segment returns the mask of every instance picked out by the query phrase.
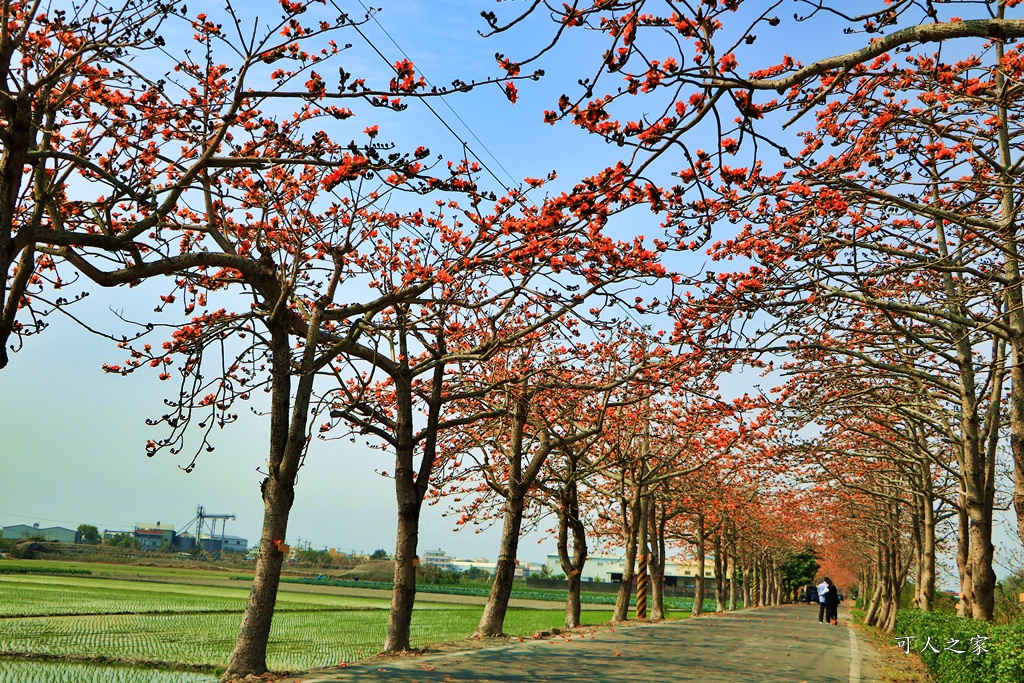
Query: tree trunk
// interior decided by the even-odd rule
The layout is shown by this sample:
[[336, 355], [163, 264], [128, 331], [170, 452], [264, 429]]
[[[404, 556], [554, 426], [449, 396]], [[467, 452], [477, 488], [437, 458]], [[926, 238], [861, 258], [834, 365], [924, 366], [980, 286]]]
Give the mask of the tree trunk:
[[224, 676], [224, 680], [253, 674], [258, 675], [267, 672], [266, 653], [279, 584], [282, 565], [285, 556], [280, 547], [286, 535], [288, 517], [293, 495], [291, 487], [268, 478], [265, 483], [263, 496], [264, 504], [264, 521], [256, 562], [255, 575], [238, 636]]
[[[419, 518], [433, 460], [432, 447], [428, 444], [425, 449], [419, 473], [414, 470], [414, 453], [415, 455], [412, 382], [406, 373], [394, 378], [396, 413], [394, 433], [395, 441], [395, 487], [398, 518], [397, 522], [395, 564], [392, 596], [384, 648], [386, 654], [411, 650], [410, 630], [416, 591], [416, 574]], [[400, 338], [402, 356], [408, 358], [404, 335]], [[431, 405], [430, 421], [434, 421], [434, 412], [439, 401]]]
[[968, 503], [968, 514], [970, 521], [970, 534], [971, 538], [969, 560], [971, 568], [972, 591], [973, 595], [972, 619], [991, 621], [994, 616], [994, 606], [996, 577], [992, 567], [994, 548], [992, 541], [991, 507]]
[[746, 560], [742, 569], [743, 591], [743, 605], [745, 609], [753, 608], [752, 577], [752, 566], [749, 557], [745, 559]]
[[973, 582], [971, 578], [971, 566], [969, 562], [970, 546], [969, 518], [966, 512], [966, 498], [961, 491], [958, 509], [958, 532], [957, 563], [960, 581], [960, 597], [957, 607], [957, 615], [967, 618], [971, 618], [972, 611], [971, 606], [973, 602]]
[[[586, 561], [587, 551], [585, 529], [580, 519], [577, 483], [573, 473], [570, 473], [569, 480], [562, 492], [561, 507], [558, 511], [559, 524], [557, 546], [560, 563], [568, 583], [568, 592], [566, 601], [565, 628], [575, 628], [580, 625], [581, 609], [581, 575]], [[573, 549], [571, 558], [569, 552], [569, 537], [571, 533]]]
[[761, 559], [757, 557], [752, 564], [752, 598], [754, 606], [759, 607], [765, 606], [764, 597], [764, 575], [762, 567]]
[[762, 557], [759, 563], [758, 571], [760, 591], [760, 596], [759, 605], [763, 607], [771, 606], [772, 594], [771, 574], [769, 570], [768, 562], [766, 557]]
[[522, 497], [509, 497], [506, 502], [498, 559], [489, 597], [480, 622], [474, 636], [493, 637], [502, 635], [503, 624], [515, 577], [516, 557], [525, 503]]
[[[271, 322], [267, 322], [271, 334], [272, 384], [270, 439], [270, 454], [268, 460], [268, 474], [261, 486], [264, 508], [264, 519], [254, 580], [236, 643], [222, 680], [267, 673], [266, 653], [284, 556], [282, 548], [286, 539], [288, 517], [294, 500], [294, 484], [305, 450], [309, 403], [313, 389], [315, 344], [308, 339], [293, 407], [291, 392], [291, 352], [288, 333]], [[314, 314], [310, 324], [311, 335], [319, 329], [319, 316]]]
[[[393, 589], [384, 649], [388, 653], [395, 653], [411, 649], [410, 633], [412, 615], [416, 590], [416, 569], [420, 505], [415, 501], [410, 499], [408, 492], [398, 491], [401, 502], [398, 508], [398, 516]], [[398, 485], [396, 475], [396, 490]]]
[[622, 579], [618, 590], [615, 607], [613, 613], [613, 622], [619, 622], [627, 619], [634, 575], [638, 543], [640, 516], [639, 510], [642, 498], [641, 487], [637, 485], [631, 499], [627, 499], [624, 495], [620, 496], [621, 518], [621, 528], [623, 533], [625, 545], [625, 558]]
[[[395, 452], [395, 490], [398, 516], [396, 535], [395, 565], [392, 598], [383, 652], [392, 653], [411, 650], [411, 623], [416, 591], [416, 575], [419, 522], [423, 501], [429, 488], [437, 451], [440, 415], [443, 404], [443, 385], [445, 363], [434, 365], [431, 390], [427, 403], [426, 425], [417, 438], [414, 417], [414, 398], [412, 374], [409, 364], [410, 352], [408, 342], [409, 332], [406, 326], [406, 310], [400, 307], [397, 313], [399, 361], [391, 376], [394, 383], [395, 415], [392, 435]], [[418, 438], [422, 439], [422, 450], [419, 468], [414, 467]], [[439, 353], [446, 353], [443, 332], [438, 332], [437, 341]]]
[[877, 622], [877, 615], [882, 595], [882, 583], [879, 581], [875, 583], [875, 587], [865, 613], [865, 624], [869, 626], [874, 626]]
[[[931, 611], [933, 606], [936, 577], [935, 567], [936, 559], [936, 528], [937, 522], [934, 507], [935, 501], [930, 477], [925, 478], [922, 515], [922, 547], [921, 568], [918, 574], [920, 582], [918, 586], [919, 608], [925, 611]], [[930, 466], [926, 463], [922, 463], [923, 468], [930, 474]]]
[[728, 556], [729, 570], [729, 598], [728, 609], [731, 611], [736, 611], [738, 597], [737, 584], [739, 576], [737, 569], [736, 557], [731, 552]]
[[637, 551], [637, 540], [635, 536], [627, 540], [625, 558], [622, 577], [618, 591], [612, 621], [617, 622], [625, 621], [628, 617], [629, 604], [632, 592], [632, 588]]
[[704, 518], [702, 514], [697, 514], [696, 519], [697, 524], [696, 531], [696, 542], [697, 564], [694, 599], [691, 611], [692, 616], [700, 616], [703, 612], [703, 604], [705, 592], [705, 562], [706, 558], [705, 541]]
[[651, 551], [649, 563], [652, 599], [651, 620], [661, 620], [665, 618], [664, 599], [664, 582], [666, 562], [666, 547], [665, 532], [666, 520], [663, 512], [659, 515], [659, 506], [653, 502], [649, 525], [649, 534], [651, 541]]
[[1022, 544], [1024, 544], [1024, 337], [1013, 346], [1011, 370], [1011, 406], [1010, 415], [1011, 449], [1014, 465], [1014, 483], [1013, 504], [1016, 515], [1018, 535]]
[[[30, 96], [24, 95], [16, 98], [9, 98], [0, 104], [7, 129], [6, 141], [0, 152], [0, 370], [8, 365], [8, 341], [14, 327], [16, 314], [20, 304], [20, 299], [34, 266], [32, 245], [17, 246], [15, 238], [15, 219], [28, 150], [33, 146], [32, 106]], [[15, 258], [20, 261], [13, 278], [9, 279]], [[28, 258], [17, 255], [23, 248]]]
[[640, 509], [640, 520], [638, 532], [638, 558], [639, 564], [637, 576], [636, 609], [636, 619], [647, 619], [648, 613], [649, 589], [649, 563], [650, 557], [648, 541], [648, 534], [650, 502], [649, 495], [641, 498]]
[[715, 533], [713, 542], [714, 546], [714, 568], [716, 584], [715, 588], [716, 602], [716, 612], [723, 612], [726, 608], [726, 561], [723, 551], [723, 547], [721, 531], [720, 530]]
[[[398, 512], [393, 590], [385, 641], [384, 652], [391, 653], [411, 650], [410, 632], [416, 589], [416, 569], [419, 559], [417, 554], [419, 521], [426, 486], [420, 486], [419, 480], [425, 477], [423, 470], [416, 477], [413, 470], [414, 445], [412, 440], [411, 391], [403, 391], [410, 388], [405, 382], [396, 382], [396, 391], [399, 407], [396, 433], [398, 437], [396, 452], [395, 486]], [[433, 456], [425, 453], [423, 467], [428, 467], [427, 459]]]
[[921, 610], [922, 600], [922, 580], [924, 568], [924, 553], [922, 529], [922, 514], [923, 506], [921, 493], [917, 493], [913, 498], [911, 509], [910, 523], [914, 554], [915, 580], [915, 593], [913, 601], [915, 607]]
[[[1014, 465], [1014, 489], [1013, 502], [1016, 515], [1020, 540], [1024, 544], [1024, 278], [1021, 267], [1019, 216], [1020, 209], [1015, 192], [1000, 192], [1001, 217], [1005, 223], [1003, 230], [1004, 275], [1010, 283], [1006, 288], [1006, 316], [1011, 331], [1009, 341], [1012, 361], [1010, 366], [1011, 394], [1009, 417], [1011, 453]], [[1012, 169], [1019, 163], [1011, 157], [1016, 143], [1009, 129], [1010, 113], [1007, 90], [1014, 86], [1001, 69], [996, 69], [996, 92], [999, 140], [1000, 182], [1003, 187], [1015, 187], [1018, 181]], [[1005, 41], [996, 39], [996, 63], [1001, 64], [1005, 55]], [[1006, 3], [1000, 3], [997, 16], [1001, 19], [1005, 16]]]

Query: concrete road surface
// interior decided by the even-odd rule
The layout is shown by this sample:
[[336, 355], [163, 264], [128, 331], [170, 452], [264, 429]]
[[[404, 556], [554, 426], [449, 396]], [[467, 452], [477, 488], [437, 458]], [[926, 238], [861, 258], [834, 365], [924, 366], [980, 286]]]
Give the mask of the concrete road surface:
[[849, 624], [843, 612], [838, 626], [819, 625], [816, 606], [791, 605], [773, 608], [764, 608], [650, 625], [603, 627], [563, 633], [540, 639], [462, 641], [448, 651], [417, 656], [380, 657], [344, 667], [336, 667], [285, 679], [313, 683], [379, 683], [399, 681], [409, 683], [483, 683], [546, 682], [617, 683], [623, 681], [730, 683], [865, 683], [877, 682], [880, 656]]

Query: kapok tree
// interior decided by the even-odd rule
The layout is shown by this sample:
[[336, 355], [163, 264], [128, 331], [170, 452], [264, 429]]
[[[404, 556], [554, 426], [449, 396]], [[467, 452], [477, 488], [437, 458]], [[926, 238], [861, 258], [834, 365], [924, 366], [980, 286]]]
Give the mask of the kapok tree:
[[[673, 226], [684, 222], [683, 215], [709, 226], [744, 219], [734, 202], [761, 172], [761, 163], [788, 159], [802, 169], [814, 168], [804, 195], [828, 214], [838, 211], [864, 223], [868, 237], [881, 225], [898, 233], [905, 225], [932, 224], [938, 233], [950, 227], [952, 235], [939, 237], [934, 252], [950, 254], [950, 260], [927, 259], [912, 264], [921, 271], [949, 279], [975, 275], [1006, 302], [1004, 313], [994, 316], [948, 312], [947, 322], [1003, 336], [1017, 358], [1024, 321], [1018, 216], [1015, 97], [1020, 48], [1008, 45], [1024, 33], [1019, 1], [921, 3], [912, 1], [868, 3], [854, 16], [843, 3], [807, 3], [807, 13], [788, 20], [775, 15], [782, 3], [710, 2], [687, 8], [652, 1], [571, 4], [551, 16], [558, 25], [550, 47], [540, 54], [519, 59], [498, 58], [509, 72], [536, 61], [556, 43], [578, 29], [605, 33], [609, 44], [593, 77], [582, 80], [579, 96], [563, 96], [546, 120], [566, 120], [635, 152], [625, 178], [644, 172], [657, 159], [678, 169], [679, 184], [662, 195]], [[758, 33], [786, 30], [822, 35], [863, 33], [865, 43], [857, 50], [802, 62], [803, 55], [767, 55], [756, 45]], [[1014, 408], [1010, 415], [1017, 488], [1024, 477], [1024, 397], [1024, 374], [1011, 379]], [[804, 138], [808, 145], [797, 158], [775, 123], [786, 125], [817, 112], [820, 129]], [[493, 13], [484, 14], [494, 33], [518, 29], [540, 15], [536, 4], [505, 23]], [[956, 258], [961, 234], [965, 243], [993, 253], [995, 261], [981, 268]], [[646, 113], [656, 103], [660, 116], [630, 116], [629, 100], [642, 96]], [[687, 136], [707, 132], [718, 140], [694, 153]], [[700, 178], [715, 171], [723, 185], [708, 192]], [[916, 52], [918, 44], [954, 45], [937, 54]], [[742, 149], [755, 150], [745, 166], [728, 163]], [[815, 155], [825, 143], [841, 148], [823, 161]], [[600, 83], [620, 74], [626, 84], [618, 89]], [[916, 51], [904, 64], [894, 57], [903, 51]], [[756, 271], [744, 276], [746, 286], [758, 284]], [[781, 217], [793, 214], [776, 205], [768, 210]], [[1016, 493], [1016, 508], [1024, 511], [1024, 493]], [[897, 240], [893, 257], [904, 257]], [[1011, 374], [1024, 366], [1012, 361]], [[911, 262], [922, 254], [906, 255]]]
[[[672, 278], [640, 236], [630, 241], [616, 241], [603, 234], [604, 222], [622, 200], [621, 192], [605, 193], [586, 185], [572, 193], [549, 198], [540, 206], [522, 206], [520, 192], [498, 200], [490, 213], [483, 213], [481, 201], [463, 212], [466, 220], [441, 229], [432, 241], [413, 245], [429, 264], [427, 270], [400, 262], [385, 270], [369, 284], [384, 297], [410, 283], [424, 281], [425, 274], [434, 278], [414, 303], [395, 307], [376, 320], [368, 318], [359, 321], [364, 339], [344, 352], [356, 373], [340, 379], [333, 415], [357, 429], [380, 439], [395, 456], [395, 479], [399, 521], [394, 589], [386, 651], [409, 649], [409, 628], [415, 591], [414, 565], [420, 512], [437, 463], [439, 434], [445, 429], [470, 424], [475, 418], [442, 419], [446, 402], [463, 397], [459, 389], [461, 369], [484, 361], [530, 337], [575, 320], [609, 321], [627, 283]], [[421, 408], [427, 418], [420, 424], [414, 417]], [[535, 285], [548, 277], [545, 287]]]
[[[502, 533], [494, 582], [476, 636], [500, 636], [513, 584], [518, 546], [527, 505], [535, 505], [541, 479], [546, 480], [550, 461], [566, 451], [581, 453], [597, 438], [602, 429], [605, 413], [622, 405], [643, 400], [642, 392], [631, 391], [627, 396], [622, 390], [628, 384], [635, 387], [639, 378], [652, 374], [667, 352], [643, 354], [650, 342], [646, 334], [621, 324], [612, 331], [589, 330], [602, 340], [590, 343], [557, 337], [524, 339], [520, 346], [493, 358], [468, 380], [478, 389], [468, 405], [455, 404], [454, 410], [488, 411], [498, 416], [478, 423], [475, 429], [451, 441], [446, 448], [465, 454], [459, 458], [472, 463], [467, 472], [469, 479], [451, 492], [466, 495], [481, 487], [484, 499], [472, 498], [467, 505], [478, 517], [483, 510], [496, 508], [502, 519]], [[563, 321], [564, 327], [579, 335], [578, 325]], [[468, 514], [459, 521], [468, 521]]]
[[[146, 191], [153, 178], [148, 168], [112, 168], [107, 162], [105, 146], [101, 143], [134, 96], [125, 93], [132, 76], [119, 62], [159, 50], [165, 44], [158, 31], [176, 9], [175, 3], [141, 2], [115, 10], [98, 4], [45, 12], [39, 3], [5, 2], [0, 9], [0, 156], [0, 369], [9, 363], [9, 349], [17, 350], [25, 337], [44, 329], [48, 312], [69, 302], [61, 293], [46, 299], [48, 287], [57, 292], [75, 280], [54, 274], [52, 257], [39, 255], [36, 244], [87, 243], [120, 252], [124, 246], [105, 222], [118, 202], [135, 204], [149, 212], [156, 198]], [[68, 191], [68, 180], [84, 172], [103, 187], [92, 206], [80, 205]], [[104, 120], [89, 115], [89, 101], [104, 108]], [[89, 220], [92, 227], [82, 229], [82, 220]]]
[[[765, 228], [744, 227], [737, 236], [713, 248], [716, 258], [751, 257], [758, 265], [743, 272], [720, 276], [734, 298], [718, 297], [706, 306], [723, 310], [733, 305], [747, 317], [775, 310], [773, 328], [798, 337], [839, 315], [841, 328], [849, 319], [830, 303], [839, 298], [871, 310], [854, 324], [871, 319], [897, 319], [892, 336], [949, 361], [963, 377], [957, 398], [963, 417], [964, 475], [974, 541], [979, 618], [987, 618], [995, 575], [986, 567], [992, 554], [990, 462], [978, 428], [987, 410], [979, 405], [988, 393], [975, 368], [974, 350], [993, 334], [1014, 338], [1010, 301], [1020, 284], [1016, 254], [1012, 181], [996, 166], [1015, 167], [1004, 142], [1014, 138], [1014, 121], [1006, 115], [1010, 92], [1000, 85], [1014, 78], [1015, 58], [1000, 43], [1001, 29], [1020, 25], [1001, 18], [1010, 4], [998, 3], [999, 19], [985, 25], [996, 32], [989, 59], [972, 58], [948, 65], [928, 55], [911, 58], [909, 67], [892, 64], [882, 45], [972, 35], [983, 23], [951, 21], [933, 34], [929, 26], [897, 33], [866, 50], [807, 70], [792, 68], [792, 78], [763, 74], [730, 83], [720, 72], [734, 69], [735, 54], [716, 63], [700, 55], [692, 79], [704, 63], [709, 105], [720, 89], [821, 84], [816, 91], [791, 89], [786, 99], [750, 108], [736, 123], [738, 133], [764, 137], [765, 125], [752, 122], [770, 109], [791, 107], [801, 114], [822, 103], [817, 130], [804, 136], [807, 146], [797, 155], [769, 136], [777, 154], [788, 161], [793, 175], [763, 173], [759, 160], [744, 168], [728, 167], [722, 160], [739, 151], [738, 139], [721, 138], [721, 150], [697, 151], [680, 175], [701, 198], [672, 213], [712, 224], [747, 221]], [[684, 125], [677, 117], [659, 122], [662, 128], [636, 143], [645, 160], [683, 144], [675, 134], [701, 118], [694, 113]], [[671, 29], [650, 16], [628, 14], [604, 27], [624, 35], [624, 56], [636, 38], [630, 31]], [[600, 102], [579, 119], [612, 139], [623, 131], [609, 121], [607, 102]], [[709, 20], [706, 36], [692, 36], [702, 54], [709, 55], [715, 20]], [[840, 151], [824, 160], [817, 158], [825, 141]], [[637, 91], [658, 89], [662, 83], [651, 75]], [[683, 75], [670, 81], [678, 86], [699, 84]], [[890, 24], [906, 17], [879, 14]], [[908, 106], [908, 96], [918, 99], [922, 107]], [[950, 100], [966, 87], [967, 99]], [[614, 99], [628, 99], [628, 88]], [[706, 20], [717, 8], [703, 13]]]
[[[977, 618], [990, 618], [995, 575], [992, 570], [992, 513], [995, 496], [995, 474], [1002, 415], [999, 408], [1004, 398], [1006, 363], [1005, 344], [979, 331], [972, 331], [944, 318], [944, 314], [969, 299], [950, 296], [932, 280], [921, 277], [905, 282], [906, 274], [892, 262], [865, 269], [860, 277], [868, 279], [873, 273], [880, 288], [871, 294], [879, 299], [868, 306], [838, 296], [822, 298], [812, 293], [799, 296], [814, 301], [800, 307], [806, 337], [789, 345], [797, 359], [788, 367], [805, 372], [806, 381], [791, 401], [805, 413], [815, 412], [807, 399], [814, 395], [822, 408], [840, 405], [845, 394], [853, 402], [902, 404], [902, 411], [953, 445], [954, 460], [935, 459], [935, 466], [951, 467], [964, 495], [957, 503], [965, 518], [962, 530], [965, 605], [978, 603]], [[935, 520], [922, 513], [917, 531], [928, 536]], [[929, 453], [926, 441], [917, 440], [914, 452]], [[981, 301], [974, 301], [973, 315], [981, 314]], [[918, 467], [928, 458], [917, 458]], [[896, 387], [881, 394], [870, 393]], [[944, 448], [935, 452], [948, 455]]]
[[[805, 443], [793, 442], [789, 447], [802, 452], [813, 472], [825, 473], [841, 487], [861, 490], [861, 468], [883, 468], [898, 490], [909, 492], [909, 516], [914, 544], [915, 604], [924, 611], [930, 609], [935, 588], [939, 523], [955, 509], [961, 520], [957, 558], [961, 576], [961, 598], [958, 610], [969, 615], [973, 592], [970, 524], [965, 499], [962, 470], [964, 444], [954, 403], [942, 399], [939, 385], [879, 371], [878, 367], [839, 360], [824, 367], [795, 375], [780, 394], [780, 401], [795, 418], [790, 428], [799, 433], [811, 425], [818, 435]], [[986, 452], [994, 456], [998, 441], [998, 418], [986, 414], [981, 437]], [[994, 359], [996, 372], [990, 379], [989, 395], [1002, 395], [1002, 361], [998, 349]], [[989, 407], [994, 412], [1001, 400]]]
[[[656, 396], [614, 411], [607, 418], [605, 433], [609, 446], [590, 485], [600, 506], [597, 533], [625, 551], [624, 568], [613, 619], [619, 621], [626, 619], [638, 555], [645, 560], [655, 584], [662, 582], [666, 557], [666, 524], [676, 513], [670, 492], [701, 476], [735, 441], [735, 434], [725, 427], [731, 412], [730, 406], [716, 399], [702, 398], [714, 389], [714, 372], [701, 363], [676, 363], [681, 356], [663, 366], [671, 369], [658, 379], [675, 376], [675, 382], [655, 382], [649, 390]], [[663, 613], [659, 590], [655, 594], [655, 614]], [[662, 391], [677, 393], [680, 398], [666, 398], [656, 395]], [[695, 371], [695, 375], [687, 377], [683, 367]]]
[[[403, 287], [353, 303], [349, 283], [390, 267], [414, 238], [397, 239], [398, 254], [377, 243], [382, 231], [420, 227], [431, 219], [415, 209], [405, 216], [381, 211], [376, 204], [391, 190], [477, 192], [457, 163], [439, 177], [428, 175], [427, 148], [385, 154], [374, 141], [379, 126], [366, 126], [367, 143], [339, 145], [318, 125], [348, 119], [356, 113], [335, 101], [399, 111], [409, 97], [435, 97], [408, 62], [396, 64], [396, 78], [376, 89], [344, 72], [336, 89], [315, 72], [343, 50], [328, 35], [356, 24], [348, 15], [318, 15], [318, 5], [284, 2], [281, 20], [246, 38], [236, 30], [243, 19], [230, 4], [225, 11], [228, 29], [204, 13], [188, 19], [183, 5], [153, 3], [112, 14], [101, 8], [68, 19], [66, 12], [35, 16], [35, 8], [4, 5], [3, 59], [22, 59], [17, 82], [24, 92], [14, 99], [39, 107], [30, 135], [42, 135], [28, 155], [38, 171], [27, 176], [34, 184], [8, 182], [9, 199], [20, 203], [5, 215], [29, 216], [31, 220], [13, 219], [16, 251], [5, 250], [4, 259], [21, 259], [13, 276], [17, 306], [32, 305], [26, 286], [46, 286], [32, 274], [52, 272], [54, 286], [67, 281], [70, 268], [105, 288], [168, 275], [173, 281], [157, 310], [181, 300], [187, 315], [201, 310], [192, 321], [177, 327], [163, 348], [137, 341], [126, 363], [106, 366], [109, 372], [128, 372], [143, 366], [159, 367], [160, 379], [170, 379], [179, 354], [182, 384], [163, 419], [171, 435], [149, 442], [148, 453], [181, 448], [187, 427], [208, 431], [232, 421], [231, 404], [261, 386], [271, 394], [268, 466], [261, 490], [266, 511], [254, 585], [227, 676], [262, 674], [295, 479], [308, 438], [308, 410], [315, 374], [359, 337], [347, 321], [374, 314], [427, 290], [436, 274], [425, 269]], [[139, 51], [162, 45], [158, 20], [171, 21], [194, 36], [193, 50], [163, 52], [169, 63]], [[242, 339], [218, 364], [206, 351]], [[15, 329], [10, 306], [5, 307], [5, 335]], [[25, 166], [6, 160], [9, 176]], [[11, 118], [9, 128], [17, 130], [22, 118]]]
[[[811, 434], [804, 443], [789, 443], [792, 470], [805, 481], [805, 490], [814, 494], [812, 517], [831, 520], [841, 513], [857, 528], [863, 542], [851, 548], [849, 535], [831, 527], [815, 543], [826, 552], [826, 573], [833, 575], [841, 569], [849, 579], [859, 575], [858, 583], [863, 591], [872, 593], [867, 620], [891, 631], [902, 588], [912, 564], [918, 568], [918, 584], [918, 603], [927, 609], [934, 586], [935, 525], [939, 512], [934, 508], [942, 469], [956, 476], [959, 472], [948, 455], [943, 463], [930, 451], [956, 440], [934, 430], [944, 422], [926, 396], [916, 395], [905, 379], [873, 375], [858, 376], [855, 366], [834, 377], [821, 375], [797, 376], [786, 393], [795, 413], [813, 414], [813, 419], [791, 425]], [[845, 543], [848, 551], [845, 566], [838, 566], [836, 549]], [[795, 407], [807, 403], [808, 391], [820, 397], [816, 406]], [[965, 586], [964, 603], [972, 602], [970, 585]]]

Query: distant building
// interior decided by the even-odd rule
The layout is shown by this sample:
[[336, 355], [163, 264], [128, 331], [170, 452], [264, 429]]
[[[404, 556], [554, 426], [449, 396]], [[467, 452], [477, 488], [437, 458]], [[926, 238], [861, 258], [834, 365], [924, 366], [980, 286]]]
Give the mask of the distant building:
[[[154, 523], [137, 523], [133, 530], [103, 529], [102, 538], [106, 541], [118, 536], [131, 536], [136, 542], [139, 549], [150, 551], [168, 550], [187, 551], [197, 546], [197, 539], [188, 532], [177, 534], [173, 525], [166, 525], [158, 521]], [[31, 526], [25, 525], [17, 525], [2, 527], [2, 539], [13, 540], [32, 538], [69, 543], [78, 543], [82, 540], [79, 532], [61, 527], [51, 527], [41, 528], [38, 523]], [[248, 553], [248, 541], [244, 537], [223, 535], [212, 535], [204, 533], [198, 542], [205, 551], [215, 555], [225, 552], [244, 554]]]
[[538, 563], [525, 562], [517, 566], [517, 579], [519, 576], [519, 571], [522, 570], [522, 578], [528, 578], [535, 575], [540, 575], [546, 565]]
[[115, 530], [103, 529], [102, 536], [103, 540], [109, 540], [117, 536], [124, 535], [133, 536], [135, 531], [131, 530]]
[[241, 537], [225, 535], [224, 536], [203, 534], [198, 540], [203, 550], [215, 556], [223, 552], [231, 552], [244, 554], [247, 553], [247, 539]]
[[[466, 559], [448, 559], [448, 568], [455, 571], [465, 572], [471, 569], [477, 569], [485, 572], [489, 574], [495, 574], [497, 563], [489, 561], [485, 558], [477, 558], [472, 560]], [[527, 578], [532, 575], [540, 573], [544, 565], [535, 563], [520, 562], [516, 564], [514, 571], [514, 578], [519, 579]]]
[[183, 551], [188, 551], [195, 547], [196, 544], [194, 536], [188, 532], [182, 532], [184, 533], [174, 535], [173, 546], [176, 550]]
[[496, 562], [490, 562], [485, 558], [477, 558], [472, 560], [466, 559], [454, 559], [450, 561], [450, 565], [453, 570], [464, 572], [468, 571], [473, 568], [481, 570], [489, 574], [494, 574], [496, 570]]
[[247, 553], [247, 539], [236, 536], [222, 536], [221, 538], [223, 543], [222, 548], [222, 552], [232, 552], [244, 554]]
[[29, 538], [40, 538], [44, 540], [68, 543], [77, 543], [81, 538], [77, 531], [61, 527], [50, 527], [40, 528], [38, 523], [31, 526], [25, 525], [16, 525], [3, 527], [2, 538], [6, 540], [13, 540]]
[[146, 550], [159, 550], [163, 548], [169, 549], [173, 546], [173, 542], [175, 534], [173, 525], [162, 525], [159, 521], [155, 523], [137, 523], [133, 534], [141, 549]]
[[[586, 561], [581, 576], [581, 581], [621, 582], [625, 564], [625, 557], [599, 556], [589, 556]], [[686, 563], [666, 563], [665, 570], [665, 586], [694, 587], [698, 572], [698, 567], [696, 561]], [[550, 575], [564, 574], [557, 555], [548, 555], [546, 566]], [[705, 574], [706, 586], [714, 586], [714, 561], [709, 557], [705, 564]]]
[[440, 570], [450, 571], [455, 570], [451, 563], [453, 558], [449, 557], [441, 548], [435, 551], [425, 551], [422, 557], [423, 564], [432, 565], [437, 566]]

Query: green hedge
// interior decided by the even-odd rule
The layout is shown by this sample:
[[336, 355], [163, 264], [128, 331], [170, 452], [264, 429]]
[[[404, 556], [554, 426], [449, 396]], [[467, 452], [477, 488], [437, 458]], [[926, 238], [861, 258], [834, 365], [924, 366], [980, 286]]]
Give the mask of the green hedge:
[[92, 575], [91, 571], [87, 569], [50, 567], [32, 567], [16, 566], [10, 567], [4, 566], [0, 566], [0, 574], [27, 574], [58, 575]]
[[[322, 579], [287, 577], [281, 577], [281, 583], [294, 583], [391, 590], [394, 585], [389, 582], [357, 581], [342, 579]], [[489, 588], [478, 586], [464, 586], [445, 584], [435, 584], [417, 583], [416, 589], [418, 593], [433, 593], [487, 597], [490, 592]], [[559, 591], [553, 590], [513, 588], [511, 598], [564, 602], [567, 594], [566, 590]], [[585, 604], [614, 605], [616, 601], [616, 594], [583, 592], [580, 601]], [[664, 605], [667, 610], [691, 610], [694, 601], [690, 598], [674, 598], [664, 597]], [[714, 600], [704, 600], [704, 611], [714, 612], [716, 604]], [[630, 600], [630, 605], [635, 605], [635, 594]]]
[[[1024, 679], [1024, 619], [1013, 624], [997, 626], [984, 622], [965, 619], [952, 614], [914, 610], [902, 610], [897, 614], [896, 637], [912, 636], [909, 645], [910, 653], [917, 653], [928, 667], [937, 683], [1021, 683]], [[988, 651], [976, 655], [972, 648], [972, 637]], [[966, 651], [962, 655], [948, 650], [952, 638], [960, 643], [953, 648]], [[929, 637], [938, 654], [926, 647]]]

